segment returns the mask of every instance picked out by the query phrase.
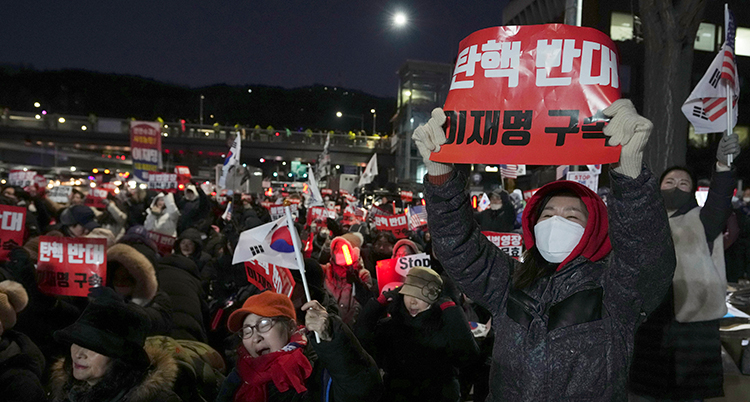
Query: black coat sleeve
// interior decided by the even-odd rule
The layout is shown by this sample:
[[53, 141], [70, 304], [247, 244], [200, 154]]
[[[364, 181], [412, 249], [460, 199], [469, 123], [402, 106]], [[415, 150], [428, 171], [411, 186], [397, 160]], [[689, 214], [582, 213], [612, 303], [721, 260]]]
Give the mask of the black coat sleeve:
[[310, 337], [310, 341], [318, 357], [316, 364], [322, 364], [332, 377], [333, 400], [354, 401], [377, 401], [381, 395], [383, 385], [381, 376], [373, 358], [366, 352], [349, 328], [338, 316], [329, 315], [329, 321], [332, 331], [332, 340], [316, 342], [314, 337]]
[[610, 310], [616, 312], [616, 316], [624, 318], [633, 317], [642, 317], [641, 313], [649, 314], [659, 305], [672, 282], [676, 260], [668, 219], [656, 178], [644, 165], [641, 174], [634, 179], [610, 170], [612, 182], [612, 196], [608, 204], [609, 226], [609, 233], [612, 249], [608, 268], [604, 276], [605, 286], [605, 303]]
[[467, 179], [463, 173], [454, 171], [450, 179], [439, 187], [426, 180], [424, 184], [427, 200], [427, 210], [434, 251], [439, 260], [450, 276], [456, 281], [467, 296], [490, 311], [496, 312], [500, 309], [509, 287], [511, 269], [517, 262], [489, 241], [481, 232], [479, 227], [474, 219], [468, 192], [465, 185]]
[[149, 303], [142, 307], [139, 306], [147, 316], [151, 327], [150, 328], [149, 335], [167, 335], [173, 329], [172, 310], [172, 303], [169, 295], [162, 291], [158, 291], [154, 297]]
[[721, 172], [714, 171], [709, 189], [708, 197], [700, 212], [700, 218], [705, 230], [707, 240], [710, 244], [715, 240], [717, 236], [721, 235], [725, 229], [727, 220], [732, 211], [731, 201], [733, 190], [736, 184], [734, 177], [733, 171]]
[[442, 316], [443, 326], [449, 330], [445, 332], [448, 336], [448, 347], [446, 351], [448, 357], [456, 367], [462, 367], [476, 360], [479, 354], [479, 349], [469, 326], [468, 320], [463, 311], [459, 306], [452, 302], [442, 304], [448, 306], [442, 310]]

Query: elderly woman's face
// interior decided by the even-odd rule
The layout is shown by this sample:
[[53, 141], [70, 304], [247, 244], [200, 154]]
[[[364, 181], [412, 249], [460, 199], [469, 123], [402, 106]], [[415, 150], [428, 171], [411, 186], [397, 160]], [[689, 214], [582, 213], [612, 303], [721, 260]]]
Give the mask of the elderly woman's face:
[[78, 344], [71, 344], [71, 353], [73, 373], [74, 378], [81, 381], [85, 381], [90, 385], [95, 385], [106, 373], [108, 369], [110, 361], [109, 357], [100, 354], [77, 345]]
[[242, 341], [245, 348], [252, 357], [257, 357], [281, 350], [285, 345], [289, 343], [290, 336], [286, 329], [286, 326], [274, 319], [270, 328], [267, 332], [263, 332], [268, 322], [263, 320], [269, 320], [269, 317], [264, 317], [251, 313], [244, 320], [242, 329], [243, 333], [251, 333], [253, 334], [245, 339], [244, 335]]

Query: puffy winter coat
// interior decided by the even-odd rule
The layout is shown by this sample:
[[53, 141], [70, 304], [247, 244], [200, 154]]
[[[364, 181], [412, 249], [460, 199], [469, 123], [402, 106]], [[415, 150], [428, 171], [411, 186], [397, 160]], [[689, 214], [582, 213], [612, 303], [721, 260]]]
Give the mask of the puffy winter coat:
[[[151, 206], [147, 211], [147, 216], [144, 225], [147, 230], [156, 232], [175, 237], [177, 236], [177, 223], [180, 216], [180, 213], [175, 203], [173, 195], [170, 193], [165, 196], [162, 192], [152, 200]], [[159, 198], [164, 198], [164, 206], [160, 212], [154, 212], [154, 208]]]
[[[479, 351], [469, 327], [468, 321], [461, 308], [447, 298], [438, 300], [431, 308], [412, 318], [404, 305], [403, 296], [399, 294], [387, 307], [380, 304], [377, 299], [371, 299], [364, 307], [355, 328], [356, 335], [385, 372], [383, 401], [431, 401], [458, 402], [461, 398], [457, 369], [476, 359]], [[385, 318], [386, 308], [391, 315]]]
[[524, 212], [524, 243], [530, 249], [534, 244], [535, 212], [551, 190], [562, 188], [572, 189], [588, 208], [588, 222], [581, 241], [551, 276], [543, 277], [525, 289], [516, 289], [510, 278], [520, 263], [506, 255], [483, 236], [473, 218], [464, 174], [455, 171], [446, 182], [439, 186], [425, 180], [428, 213], [433, 240], [433, 249], [447, 271], [459, 284], [467, 296], [490, 311], [495, 335], [490, 382], [490, 400], [535, 401], [583, 400], [592, 401], [627, 401], [626, 380], [632, 354], [635, 330], [645, 317], [658, 306], [671, 282], [675, 266], [675, 256], [667, 218], [656, 180], [646, 167], [635, 180], [611, 171], [613, 195], [609, 202], [609, 214], [600, 198], [587, 188], [568, 181], [554, 182], [540, 189], [530, 201]]
[[173, 254], [162, 258], [157, 266], [157, 275], [160, 285], [160, 289], [167, 293], [172, 300], [173, 310], [173, 328], [169, 335], [173, 338], [194, 340], [207, 343], [206, 327], [208, 308], [202, 289], [199, 272], [194, 262], [190, 259], [181, 255]]
[[0, 394], [4, 401], [13, 402], [27, 401], [32, 402], [47, 400], [41, 381], [45, 366], [45, 359], [42, 353], [28, 337], [21, 333], [11, 330], [6, 330], [0, 339]]
[[[178, 372], [178, 367], [176, 361], [169, 351], [153, 346], [146, 345], [145, 349], [151, 361], [151, 365], [147, 370], [145, 375], [135, 384], [125, 383], [123, 379], [129, 376], [113, 376], [114, 382], [123, 381], [122, 383], [106, 384], [114, 391], [106, 393], [112, 396], [96, 399], [97, 401], [106, 402], [178, 402], [182, 400], [172, 391]], [[74, 379], [69, 360], [65, 363], [65, 358], [61, 358], [52, 365], [49, 388], [53, 402], [75, 402], [80, 399], [72, 398], [69, 392], [72, 386], [76, 384], [80, 386], [82, 382]], [[84, 395], [88, 392], [96, 392], [96, 386], [88, 387], [84, 385], [81, 389]]]

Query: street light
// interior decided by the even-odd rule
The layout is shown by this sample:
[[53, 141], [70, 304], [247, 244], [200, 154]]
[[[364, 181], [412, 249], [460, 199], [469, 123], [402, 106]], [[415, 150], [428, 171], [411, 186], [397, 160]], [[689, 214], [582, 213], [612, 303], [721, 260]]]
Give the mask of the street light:
[[394, 25], [398, 27], [402, 27], [406, 25], [407, 21], [407, 19], [406, 15], [402, 12], [399, 12], [394, 15]]
[[203, 117], [203, 102], [205, 98], [201, 93], [200, 98], [200, 114], [199, 121], [200, 125], [203, 125], [204, 120]]
[[375, 135], [376, 131], [376, 115], [377, 117], [376, 111], [375, 109], [371, 109], [370, 111], [373, 116], [373, 124], [372, 135]]

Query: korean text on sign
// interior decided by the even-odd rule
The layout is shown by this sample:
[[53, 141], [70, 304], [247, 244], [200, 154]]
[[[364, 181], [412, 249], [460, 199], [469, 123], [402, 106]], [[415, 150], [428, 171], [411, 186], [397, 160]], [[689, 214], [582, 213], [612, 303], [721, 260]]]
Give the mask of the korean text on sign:
[[390, 231], [398, 238], [404, 238], [408, 235], [406, 233], [408, 229], [408, 221], [405, 213], [400, 215], [385, 216], [383, 215], [376, 215], [374, 218], [377, 229], [381, 231]]
[[68, 238], [48, 236], [40, 236], [39, 255], [37, 270], [37, 281], [39, 289], [46, 294], [86, 297], [91, 287], [104, 286], [106, 278], [106, 239], [96, 238]]
[[265, 262], [254, 260], [244, 262], [248, 282], [263, 290], [269, 289], [279, 294], [283, 294], [291, 297], [295, 282], [289, 269], [281, 267]]
[[148, 189], [153, 190], [171, 193], [177, 192], [178, 188], [178, 175], [173, 173], [149, 172], [148, 183]]
[[523, 252], [522, 235], [515, 233], [503, 233], [487, 231], [481, 232], [495, 245], [508, 255], [516, 259], [520, 258]]
[[618, 59], [613, 42], [604, 34], [594, 29], [555, 24], [488, 28], [474, 33], [461, 41], [451, 85], [444, 108], [448, 117], [447, 142], [431, 159], [442, 162], [552, 165], [610, 163], [619, 160], [620, 147], [609, 147], [602, 131], [608, 119], [601, 113], [603, 109], [620, 97]]
[[156, 245], [160, 255], [164, 256], [172, 253], [176, 239], [176, 237], [167, 235], [152, 231], [149, 231], [149, 238], [154, 241]]
[[11, 170], [9, 174], [8, 180], [8, 184], [12, 186], [16, 186], [25, 187], [31, 186], [34, 182], [35, 178], [37, 175], [37, 171]]
[[157, 122], [136, 121], [132, 121], [130, 129], [131, 151], [131, 155], [133, 160], [134, 176], [136, 180], [144, 183], [148, 183], [148, 176], [150, 171], [158, 171], [161, 163], [161, 124]]
[[0, 262], [6, 261], [11, 250], [15, 248], [23, 246], [26, 212], [26, 208], [13, 206], [0, 205]]

